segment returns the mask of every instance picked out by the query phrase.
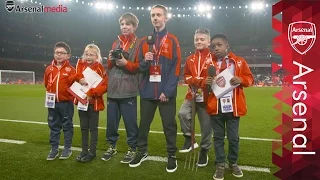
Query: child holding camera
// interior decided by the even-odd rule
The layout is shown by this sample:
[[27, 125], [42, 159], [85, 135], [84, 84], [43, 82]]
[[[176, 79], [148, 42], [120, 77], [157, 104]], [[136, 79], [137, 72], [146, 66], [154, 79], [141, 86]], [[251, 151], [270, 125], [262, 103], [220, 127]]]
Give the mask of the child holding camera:
[[108, 65], [108, 75], [109, 77], [107, 99], [107, 125], [106, 136], [107, 142], [110, 146], [109, 147], [101, 159], [107, 161], [111, 159], [111, 157], [117, 153], [116, 144], [119, 137], [118, 129], [121, 116], [122, 116], [125, 124], [127, 135], [128, 152], [120, 163], [129, 163], [133, 159], [135, 150], [136, 148], [138, 132], [137, 119], [137, 96], [139, 91], [138, 82], [138, 73], [139, 63], [136, 59], [138, 50], [139, 40], [135, 34], [136, 29], [138, 26], [139, 21], [135, 15], [131, 13], [125, 13], [120, 17], [119, 21], [121, 33], [113, 44], [107, 61]]

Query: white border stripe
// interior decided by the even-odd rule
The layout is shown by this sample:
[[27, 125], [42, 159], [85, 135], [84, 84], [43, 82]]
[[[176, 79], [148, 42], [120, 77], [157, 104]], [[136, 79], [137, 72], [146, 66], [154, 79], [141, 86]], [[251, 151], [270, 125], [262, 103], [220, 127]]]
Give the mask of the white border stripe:
[[[47, 123], [45, 122], [30, 121], [20, 120], [1, 119], [0, 120], [0, 121], [7, 122], [14, 122], [21, 123], [38, 124], [47, 125]], [[265, 141], [270, 142], [275, 141], [280, 142], [283, 140], [275, 139], [262, 138], [246, 137], [241, 137], [239, 138], [244, 140], [259, 141]], [[164, 132], [160, 131], [154, 131], [150, 130], [149, 132], [151, 133], [158, 134], [164, 134]], [[201, 134], [195, 134], [195, 136], [200, 137], [201, 137]], [[107, 129], [104, 127], [98, 127], [98, 129]], [[125, 131], [125, 129], [119, 128], [120, 131]], [[81, 127], [78, 125], [74, 125], [74, 127]], [[178, 135], [182, 135], [184, 133], [177, 133]]]
[[239, 165], [240, 169], [248, 171], [252, 171], [263, 172], [270, 173], [270, 168], [255, 167], [249, 166], [245, 166]]
[[0, 139], [0, 142], [6, 143], [17, 144], [24, 144], [27, 142], [25, 141], [14, 140], [6, 139]]

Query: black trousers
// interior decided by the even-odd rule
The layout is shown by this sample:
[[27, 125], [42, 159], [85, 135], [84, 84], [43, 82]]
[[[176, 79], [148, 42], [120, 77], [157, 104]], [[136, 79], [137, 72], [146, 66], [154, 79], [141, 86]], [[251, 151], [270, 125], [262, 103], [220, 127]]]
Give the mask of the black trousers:
[[82, 139], [82, 151], [84, 152], [88, 152], [88, 148], [89, 148], [88, 144], [89, 138], [89, 131], [90, 133], [90, 138], [91, 136], [90, 143], [90, 153], [94, 155], [96, 155], [96, 148], [98, 140], [98, 129], [99, 115], [99, 111], [94, 111], [94, 106], [93, 104], [89, 104], [88, 109], [87, 111], [83, 111], [79, 110], [78, 112], [80, 120], [80, 124]]
[[144, 153], [148, 151], [148, 135], [150, 130], [150, 126], [153, 120], [156, 109], [158, 106], [161, 118], [163, 129], [165, 135], [166, 141], [166, 148], [169, 156], [174, 156], [177, 150], [176, 144], [177, 132], [177, 125], [175, 117], [176, 115], [176, 99], [169, 99], [169, 101], [165, 103], [162, 103], [158, 100], [140, 99], [140, 114], [141, 118], [139, 127], [139, 131], [137, 147], [140, 152]]

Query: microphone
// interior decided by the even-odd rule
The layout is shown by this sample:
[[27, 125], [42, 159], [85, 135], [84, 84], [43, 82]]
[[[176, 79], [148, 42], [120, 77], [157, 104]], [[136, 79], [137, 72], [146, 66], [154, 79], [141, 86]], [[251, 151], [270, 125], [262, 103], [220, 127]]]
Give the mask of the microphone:
[[[210, 65], [208, 69], [208, 76], [212, 77], [216, 76], [216, 70], [214, 66]], [[210, 85], [207, 85], [208, 92], [210, 93], [212, 90]]]
[[147, 38], [147, 43], [149, 48], [149, 52], [152, 52], [153, 50], [153, 46], [155, 43], [155, 39], [154, 35], [148, 35]]

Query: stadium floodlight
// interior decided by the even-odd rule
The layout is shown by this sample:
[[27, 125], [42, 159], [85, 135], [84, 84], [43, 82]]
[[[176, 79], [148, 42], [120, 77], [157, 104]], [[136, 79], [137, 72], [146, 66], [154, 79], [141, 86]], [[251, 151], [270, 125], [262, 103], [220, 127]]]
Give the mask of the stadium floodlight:
[[78, 0], [74, 1], [77, 3], [78, 3]]
[[228, 9], [228, 6], [226, 6], [226, 9]]
[[248, 8], [248, 5], [246, 5], [245, 8]]
[[204, 12], [205, 10], [205, 5], [203, 4], [199, 4], [198, 7], [199, 12]]
[[82, 1], [82, 4], [84, 4], [84, 1]]
[[141, 10], [144, 10], [144, 7], [141, 7]]
[[213, 9], [216, 9], [215, 5], [214, 7], [213, 5]]
[[251, 9], [254, 10], [259, 10], [263, 8], [263, 4], [261, 3], [255, 3], [255, 2], [251, 4]]
[[181, 14], [178, 14], [177, 17], [180, 18], [181, 16]]
[[241, 9], [241, 6], [239, 6], [239, 9]]
[[190, 10], [193, 8], [189, 7], [189, 11]]
[[106, 9], [107, 8], [107, 4], [102, 2], [98, 2], [95, 4], [95, 8], [100, 9]]
[[122, 6], [122, 9], [125, 9], [125, 6]]
[[150, 5], [148, 8], [149, 12], [151, 9]]
[[115, 6], [111, 3], [109, 3], [108, 2], [107, 7], [108, 10], [112, 10], [114, 7]]
[[139, 7], [137, 7], [137, 10], [139, 10]]
[[168, 13], [167, 16], [169, 19], [172, 18], [172, 13]]
[[207, 13], [206, 17], [209, 19], [212, 17], [211, 13]]
[[267, 5], [266, 3], [266, 7], [269, 7], [268, 3]]

